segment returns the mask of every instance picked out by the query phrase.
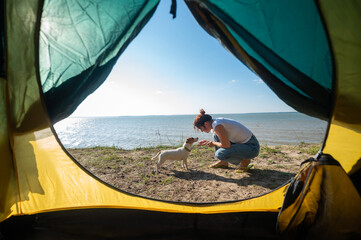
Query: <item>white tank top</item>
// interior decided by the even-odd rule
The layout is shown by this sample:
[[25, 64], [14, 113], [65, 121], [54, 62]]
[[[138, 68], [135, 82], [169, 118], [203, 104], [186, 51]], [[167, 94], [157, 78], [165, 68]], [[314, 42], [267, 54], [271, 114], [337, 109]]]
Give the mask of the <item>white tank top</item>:
[[212, 132], [214, 133], [213, 129], [218, 125], [223, 125], [224, 128], [227, 136], [229, 140], [233, 143], [245, 143], [250, 140], [253, 134], [252, 133], [249, 129], [240, 123], [236, 121], [231, 119], [221, 118], [215, 118], [217, 119], [213, 119], [212, 128], [213, 126]]

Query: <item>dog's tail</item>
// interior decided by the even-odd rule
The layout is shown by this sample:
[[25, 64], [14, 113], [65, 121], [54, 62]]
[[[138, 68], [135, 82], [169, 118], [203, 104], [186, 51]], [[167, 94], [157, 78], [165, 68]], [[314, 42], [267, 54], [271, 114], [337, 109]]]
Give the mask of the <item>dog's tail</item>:
[[161, 153], [161, 151], [160, 151], [150, 160], [155, 160]]

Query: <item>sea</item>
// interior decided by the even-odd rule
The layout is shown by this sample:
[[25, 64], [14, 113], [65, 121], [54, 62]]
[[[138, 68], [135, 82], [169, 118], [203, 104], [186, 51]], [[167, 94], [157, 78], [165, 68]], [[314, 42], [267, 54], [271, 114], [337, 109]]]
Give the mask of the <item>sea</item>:
[[[80, 117], [70, 117], [57, 123], [54, 127], [61, 142], [67, 148], [86, 148], [98, 146], [103, 146], [114, 147], [131, 150], [132, 149], [146, 147], [154, 147], [162, 145], [173, 146], [181, 145], [187, 137], [198, 137], [201, 139], [213, 139], [212, 134], [193, 130], [193, 122], [195, 115], [155, 115], [153, 116]], [[296, 112], [280, 112], [278, 113], [253, 113], [231, 114], [212, 114], [213, 118], [222, 117], [237, 120], [250, 129], [258, 139], [262, 145], [281, 145], [285, 144], [296, 145], [302, 143], [320, 143], [323, 141], [327, 127], [327, 122]]]

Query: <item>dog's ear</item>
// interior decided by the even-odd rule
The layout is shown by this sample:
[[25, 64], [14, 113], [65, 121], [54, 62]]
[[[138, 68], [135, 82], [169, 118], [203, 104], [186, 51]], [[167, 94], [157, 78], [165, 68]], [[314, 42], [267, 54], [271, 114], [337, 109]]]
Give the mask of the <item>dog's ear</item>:
[[193, 140], [192, 139], [194, 138], [190, 137], [186, 139], [186, 143], [191, 143], [189, 142]]

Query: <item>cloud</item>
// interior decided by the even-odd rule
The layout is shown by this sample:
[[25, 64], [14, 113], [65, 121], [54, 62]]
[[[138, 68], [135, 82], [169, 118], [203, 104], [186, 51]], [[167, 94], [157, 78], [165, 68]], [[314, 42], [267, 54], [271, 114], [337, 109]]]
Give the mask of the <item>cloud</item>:
[[160, 95], [164, 93], [160, 90], [158, 90], [154, 92], [155, 94]]
[[261, 84], [265, 82], [261, 79], [255, 79], [252, 81], [258, 84]]
[[228, 86], [232, 84], [234, 84], [239, 81], [234, 79], [233, 80], [229, 80], [226, 84], [219, 88], [222, 90], [226, 88]]

